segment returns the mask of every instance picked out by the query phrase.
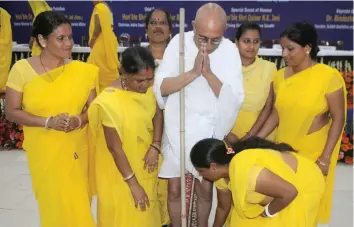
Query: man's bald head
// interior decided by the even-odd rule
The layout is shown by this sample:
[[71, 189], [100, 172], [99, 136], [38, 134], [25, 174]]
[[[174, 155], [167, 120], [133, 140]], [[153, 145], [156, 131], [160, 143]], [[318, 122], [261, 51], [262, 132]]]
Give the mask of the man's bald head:
[[217, 4], [213, 3], [208, 3], [203, 5], [203, 6], [199, 8], [196, 14], [195, 21], [195, 25], [199, 27], [200, 26], [206, 27], [210, 29], [215, 29], [215, 26], [221, 28], [219, 27], [223, 27], [223, 29], [226, 29], [227, 23], [227, 17], [225, 12], [224, 9]]
[[207, 49], [208, 53], [213, 52], [217, 48], [221, 41], [223, 37], [227, 27], [227, 17], [225, 12], [223, 8], [218, 5], [214, 3], [208, 3], [199, 8], [196, 15], [195, 20], [193, 24], [195, 36], [195, 42], [198, 48], [199, 48], [202, 42], [207, 42]]

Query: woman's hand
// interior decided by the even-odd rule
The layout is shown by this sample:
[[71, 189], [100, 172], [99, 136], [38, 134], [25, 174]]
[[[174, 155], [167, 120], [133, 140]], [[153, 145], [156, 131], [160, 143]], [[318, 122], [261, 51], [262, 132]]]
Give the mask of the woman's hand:
[[231, 145], [233, 144], [240, 140], [236, 135], [231, 132], [226, 136], [225, 136], [224, 140], [229, 147], [233, 146]]
[[150, 206], [149, 201], [149, 199], [144, 190], [141, 186], [136, 179], [131, 179], [135, 182], [131, 184], [130, 183], [130, 187], [131, 193], [134, 199], [136, 209], [137, 208], [139, 204], [139, 206], [142, 211], [145, 211], [146, 209], [146, 204], [148, 207]]
[[[158, 162], [159, 156], [158, 158], [159, 152], [155, 147], [150, 146], [143, 160], [144, 162], [144, 168], [145, 170], [147, 166], [148, 168], [148, 172], [150, 173], [154, 171], [154, 170], [158, 168]], [[157, 146], [157, 147], [159, 146], [155, 145], [153, 146]]]
[[47, 125], [49, 127], [47, 128], [53, 129], [59, 131], [65, 131], [66, 129], [69, 125], [69, 115], [67, 113], [63, 113], [61, 114], [60, 114], [50, 118]]
[[80, 126], [81, 128], [82, 120], [80, 120], [78, 116], [71, 116], [70, 118], [69, 116], [69, 121], [68, 126], [65, 130], [66, 133], [67, 131], [67, 133], [75, 130], [79, 128]]
[[322, 172], [324, 176], [327, 176], [328, 174], [330, 163], [330, 161], [322, 158], [321, 157], [317, 159], [316, 163]]
[[93, 49], [96, 39], [97, 38], [92, 38], [89, 43], [89, 47], [92, 49]]

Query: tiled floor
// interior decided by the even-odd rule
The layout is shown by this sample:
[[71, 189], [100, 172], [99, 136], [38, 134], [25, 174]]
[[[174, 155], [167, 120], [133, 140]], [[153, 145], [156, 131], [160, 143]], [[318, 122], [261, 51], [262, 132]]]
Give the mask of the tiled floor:
[[[27, 164], [24, 152], [15, 150], [10, 151], [0, 151], [0, 227], [40, 227], [39, 218], [36, 205], [31, 188], [31, 181], [28, 171]], [[332, 219], [330, 227], [353, 227], [353, 170], [352, 166], [343, 165], [339, 164], [337, 168], [334, 198], [333, 205]], [[93, 211], [95, 214], [95, 210], [93, 207]]]

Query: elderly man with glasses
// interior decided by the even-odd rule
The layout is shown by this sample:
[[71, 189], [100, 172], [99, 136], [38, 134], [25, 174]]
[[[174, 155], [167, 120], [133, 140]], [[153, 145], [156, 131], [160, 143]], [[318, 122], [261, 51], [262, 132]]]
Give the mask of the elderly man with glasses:
[[[154, 87], [154, 92], [160, 108], [164, 110], [165, 121], [162, 148], [163, 161], [159, 177], [168, 179], [168, 205], [172, 226], [180, 226], [180, 211], [181, 207], [180, 200], [180, 122], [179, 92], [183, 87], [185, 91], [185, 130], [186, 171], [198, 179], [198, 173], [191, 164], [189, 157], [190, 149], [200, 140], [211, 137], [221, 139], [228, 135], [236, 121], [237, 115], [244, 99], [244, 95], [241, 62], [238, 50], [232, 42], [223, 37], [227, 27], [227, 19], [225, 11], [218, 5], [213, 3], [209, 3], [202, 6], [197, 12], [193, 26], [193, 31], [185, 32], [185, 73], [179, 75], [179, 35], [175, 36], [170, 42], [164, 54], [163, 60], [155, 76]], [[212, 183], [205, 180], [195, 180], [195, 187], [198, 199], [197, 206], [198, 222], [200, 226], [208, 226], [208, 219], [212, 202]]]

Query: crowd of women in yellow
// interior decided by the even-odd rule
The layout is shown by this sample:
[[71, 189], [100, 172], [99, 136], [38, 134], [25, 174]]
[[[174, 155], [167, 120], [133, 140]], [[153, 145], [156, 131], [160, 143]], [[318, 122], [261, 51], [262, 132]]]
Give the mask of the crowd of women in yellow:
[[317, 45], [318, 41], [316, 29], [310, 24], [305, 22], [298, 22], [288, 26], [281, 35], [280, 43], [283, 49], [283, 56], [286, 63], [287, 67], [278, 71], [274, 77], [274, 89], [276, 97], [273, 111], [265, 124], [257, 135], [264, 138], [277, 126], [276, 141], [288, 143], [297, 150], [299, 154], [317, 163], [318, 167], [321, 169], [326, 180], [326, 188], [319, 213], [319, 222], [325, 224], [329, 224], [331, 212], [332, 197], [334, 181], [334, 176], [340, 144], [346, 116], [346, 92], [344, 80], [337, 70], [326, 65], [317, 63], [316, 57], [319, 50]]
[[[242, 62], [243, 82], [245, 93], [245, 98], [243, 104], [239, 113], [231, 134], [226, 138], [227, 143], [234, 142], [239, 139], [244, 139], [256, 135], [263, 125], [271, 113], [274, 96], [272, 86], [272, 79], [277, 70], [276, 65], [269, 61], [257, 57], [261, 42], [261, 29], [259, 25], [255, 23], [249, 22], [241, 25], [237, 30], [235, 42], [238, 48]], [[274, 139], [275, 131], [267, 137], [272, 141]]]
[[232, 205], [230, 226], [245, 227], [253, 227], [257, 226], [268, 227], [317, 227], [317, 215], [325, 185], [323, 175], [315, 163], [296, 153], [292, 147], [286, 144], [278, 144], [261, 138], [253, 137], [244, 140], [240, 140], [229, 147], [222, 141], [215, 139], [205, 139], [197, 143], [193, 148], [190, 155], [191, 161], [203, 178], [212, 181], [223, 181], [216, 184], [218, 191], [218, 206], [213, 227], [223, 227]]
[[38, 204], [41, 223], [41, 227], [94, 227], [95, 225], [90, 206], [89, 190], [87, 186], [87, 175], [83, 167], [84, 161], [81, 161], [81, 157], [87, 149], [87, 134], [84, 126], [88, 123], [87, 108], [96, 95], [98, 72], [97, 67], [82, 62], [70, 60], [73, 44], [71, 23], [62, 13], [46, 11], [37, 15], [33, 25], [33, 35], [41, 49], [41, 55], [17, 61], [11, 69], [7, 83], [6, 98], [6, 117], [9, 121], [23, 125], [25, 140], [23, 145], [27, 158], [31, 176], [33, 189]]
[[89, 46], [91, 47], [91, 51], [87, 61], [89, 63], [97, 66], [100, 70], [99, 81], [100, 89], [101, 91], [107, 86], [117, 79], [119, 75], [119, 70], [120, 64], [118, 58], [118, 41], [116, 36], [113, 30], [114, 24], [113, 15], [108, 5], [103, 1], [98, 0], [94, 0], [94, 9], [91, 17], [89, 29]]
[[12, 37], [11, 18], [10, 14], [4, 9], [0, 7], [0, 54], [1, 52], [0, 59], [0, 94], [5, 92], [6, 88], [6, 82], [8, 78], [8, 75], [10, 68], [12, 56]]
[[[70, 60], [73, 43], [71, 25], [64, 15], [52, 11], [45, 1], [28, 1], [34, 13], [32, 57], [16, 62], [10, 72], [12, 41], [10, 15], [0, 7], [0, 51], [5, 54], [0, 56], [0, 93], [6, 89], [6, 116], [10, 121], [24, 125], [25, 139], [24, 145], [43, 227], [86, 227], [95, 226], [90, 207], [92, 192], [88, 182], [89, 162], [94, 171], [93, 182], [98, 198], [98, 227], [133, 226], [161, 226], [169, 223], [167, 207], [167, 182], [158, 178], [157, 174], [161, 160], [160, 150], [163, 121], [163, 113], [156, 104], [151, 88], [157, 61], [161, 60], [171, 34], [172, 22], [169, 13], [159, 8], [148, 13], [145, 21], [147, 37], [150, 45], [147, 49], [140, 47], [129, 48], [122, 54], [122, 68], [117, 55], [118, 42], [113, 30], [113, 15], [107, 4], [101, 1], [94, 1], [95, 7], [90, 21], [89, 44], [92, 49], [87, 63]], [[287, 67], [276, 72], [275, 64], [257, 57], [261, 41], [261, 30], [258, 24], [248, 23], [239, 26], [235, 41], [241, 57], [244, 77], [245, 99], [231, 134], [225, 140], [232, 147], [228, 148], [219, 140], [207, 139], [197, 143], [191, 154], [192, 161], [203, 177], [216, 182], [219, 201], [214, 226], [222, 226], [230, 213], [231, 220], [227, 225], [247, 226], [262, 225], [267, 226], [314, 227], [318, 223], [329, 223], [336, 163], [346, 115], [346, 94], [344, 81], [338, 71], [328, 66], [316, 63], [318, 49], [316, 31], [312, 25], [302, 22], [289, 25], [281, 35], [281, 44]], [[275, 140], [276, 144], [260, 138]], [[89, 144], [92, 148], [89, 158]], [[119, 78], [119, 67], [122, 74]]]
[[[51, 11], [51, 8], [45, 0], [28, 0], [28, 2], [32, 10], [34, 18], [33, 17], [33, 22], [34, 22], [37, 15], [45, 11]], [[35, 38], [32, 33], [30, 41], [31, 55], [34, 56], [39, 56], [42, 50], [38, 43], [37, 43]]]
[[138, 227], [142, 226], [151, 227], [161, 226], [161, 220], [159, 212], [157, 193], [157, 173], [160, 147], [163, 125], [163, 115], [157, 104], [151, 88], [151, 84], [154, 78], [155, 64], [153, 57], [148, 49], [141, 47], [133, 47], [126, 50], [122, 53], [121, 76], [109, 86], [102, 91], [89, 108], [89, 118], [93, 144], [95, 145], [95, 158], [96, 182], [98, 201], [98, 227], [116, 227], [123, 226]]

